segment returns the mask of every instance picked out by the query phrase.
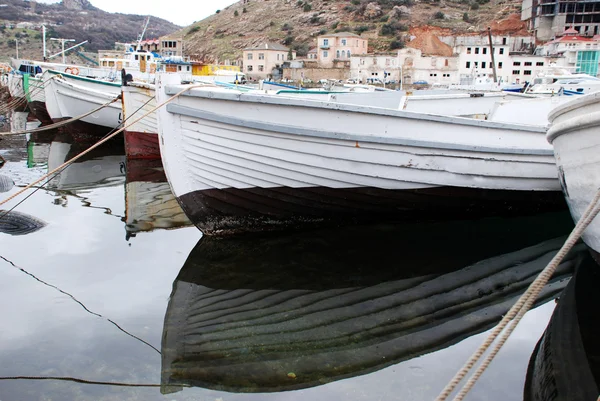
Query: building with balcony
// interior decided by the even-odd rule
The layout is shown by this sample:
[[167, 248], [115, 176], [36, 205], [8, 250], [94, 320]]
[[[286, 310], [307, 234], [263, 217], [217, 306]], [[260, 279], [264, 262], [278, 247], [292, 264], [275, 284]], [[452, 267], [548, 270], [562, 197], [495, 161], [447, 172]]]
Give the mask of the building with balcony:
[[559, 58], [565, 59], [563, 65], [572, 72], [588, 74], [594, 76], [598, 76], [600, 59], [600, 34], [593, 37], [587, 37], [579, 35], [575, 29], [570, 28], [565, 31], [563, 35], [541, 46], [536, 49], [536, 55]]
[[368, 40], [356, 34], [348, 32], [340, 32], [336, 33], [323, 35], [317, 37], [317, 59], [320, 67], [325, 68], [333, 68], [337, 61], [350, 61], [353, 55], [367, 54], [368, 50]]
[[[259, 46], [247, 48], [243, 50], [243, 71], [249, 78], [256, 79], [264, 79], [273, 75], [273, 69], [277, 69], [281, 68], [284, 62], [288, 60], [290, 50], [288, 47], [275, 43], [264, 43]], [[292, 50], [292, 60], [296, 58], [296, 52]]]
[[184, 55], [183, 37], [172, 36], [164, 36], [159, 38], [159, 54], [164, 57], [183, 57]]

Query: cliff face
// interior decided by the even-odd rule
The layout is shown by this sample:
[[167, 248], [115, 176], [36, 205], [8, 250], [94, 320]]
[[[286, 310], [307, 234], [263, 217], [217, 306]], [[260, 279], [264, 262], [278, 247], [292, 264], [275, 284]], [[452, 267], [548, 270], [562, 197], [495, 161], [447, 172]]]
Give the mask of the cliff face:
[[[316, 37], [321, 34], [344, 31], [351, 31], [369, 38], [370, 52], [383, 52], [400, 48], [414, 38], [413, 30], [420, 32], [425, 28], [458, 34], [483, 32], [495, 24], [506, 33], [523, 31], [524, 26], [519, 17], [521, 1], [515, 0], [414, 0], [241, 0], [207, 18], [181, 30], [186, 42], [186, 53], [207, 60], [239, 59], [242, 49], [265, 42], [276, 42], [293, 47], [301, 58], [311, 48], [316, 46]], [[508, 19], [511, 23], [497, 24]]]
[[[35, 26], [21, 29], [0, 28], [0, 56], [15, 56], [15, 40], [20, 41], [20, 57], [27, 56], [31, 52], [37, 56], [41, 55], [41, 29], [35, 28], [45, 22], [48, 29], [47, 37], [74, 39], [77, 43], [88, 40], [88, 44], [84, 46], [86, 51], [94, 52], [100, 49], [112, 49], [115, 42], [126, 42], [135, 41], [143, 29], [146, 17], [141, 15], [132, 15], [106, 12], [95, 7], [88, 0], [65, 0], [61, 3], [53, 4], [36, 3], [32, 1], [14, 0], [2, 0], [7, 5], [1, 8], [0, 17], [0, 26], [7, 24], [15, 26], [20, 23], [30, 23]], [[152, 17], [146, 32], [145, 38], [154, 38], [174, 32], [181, 28], [163, 19]], [[52, 42], [48, 41], [48, 45], [52, 46]]]

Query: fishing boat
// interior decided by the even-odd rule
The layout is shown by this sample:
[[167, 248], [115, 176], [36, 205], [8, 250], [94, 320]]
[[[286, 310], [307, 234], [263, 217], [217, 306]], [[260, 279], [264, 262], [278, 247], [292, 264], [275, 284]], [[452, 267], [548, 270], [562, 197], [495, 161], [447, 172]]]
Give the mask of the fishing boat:
[[[153, 111], [156, 107], [155, 92], [155, 88], [153, 84], [133, 82], [124, 82], [122, 88], [122, 104], [124, 121], [127, 121], [124, 133], [126, 154], [128, 159], [160, 159], [160, 151], [158, 141], [157, 112]], [[140, 117], [144, 117], [141, 120], [137, 121]], [[146, 116], [144, 115], [149, 112], [152, 112]]]
[[137, 233], [152, 231], [156, 229], [172, 229], [189, 226], [191, 223], [177, 202], [171, 191], [159, 159], [138, 159], [136, 160], [127, 160], [125, 194], [125, 209], [126, 239], [135, 237]]
[[[44, 73], [46, 108], [53, 122], [57, 122], [83, 115], [117, 98], [121, 93], [121, 83], [116, 83], [48, 70]], [[121, 100], [112, 103], [92, 114], [82, 118], [81, 121], [101, 128], [104, 133], [109, 129], [118, 127], [122, 122], [122, 111]]]
[[534, 78], [532, 84], [527, 88], [526, 93], [537, 95], [553, 95], [560, 92], [566, 95], [581, 95], [588, 94], [600, 91], [600, 79], [586, 74], [564, 74], [562, 75], [548, 75]]
[[23, 82], [24, 92], [26, 96], [28, 107], [34, 116], [43, 124], [48, 124], [52, 122], [52, 120], [47, 111], [44, 87], [44, 81], [40, 73], [36, 76], [27, 74], [23, 76]]
[[[593, 93], [579, 97], [556, 108], [550, 115], [551, 126], [547, 134], [547, 139], [553, 146], [563, 192], [573, 218], [577, 223], [600, 187], [600, 139], [597, 134], [600, 126], [600, 93]], [[596, 217], [583, 234], [583, 239], [590, 248], [596, 259], [600, 262], [600, 221]]]
[[[257, 393], [297, 390], [369, 373], [449, 346], [495, 326], [564, 242], [563, 234], [573, 226], [567, 212], [517, 218], [407, 224], [384, 224], [284, 233], [265, 233], [223, 237], [204, 236], [190, 254], [175, 281], [165, 315], [161, 352], [162, 365], [161, 392], [172, 393], [193, 386], [231, 392]], [[558, 296], [586, 248], [580, 244], [563, 262], [536, 302], [543, 303]]]
[[307, 225], [378, 218], [440, 218], [535, 212], [564, 207], [551, 147], [545, 140], [546, 127], [486, 121], [306, 99], [237, 92], [219, 88], [193, 88], [178, 84], [176, 75], [160, 74], [156, 97], [159, 104], [183, 90], [181, 95], [159, 110], [159, 141], [163, 165], [172, 190], [190, 219], [204, 234], [227, 234], [245, 231], [292, 228]]
[[600, 297], [597, 290], [600, 285], [600, 269], [588, 255], [588, 259], [579, 264], [572, 278], [560, 297], [551, 319], [541, 339], [537, 344], [531, 357], [527, 372], [523, 401], [577, 401], [596, 400], [600, 391], [600, 326], [598, 322], [598, 312], [600, 308]]

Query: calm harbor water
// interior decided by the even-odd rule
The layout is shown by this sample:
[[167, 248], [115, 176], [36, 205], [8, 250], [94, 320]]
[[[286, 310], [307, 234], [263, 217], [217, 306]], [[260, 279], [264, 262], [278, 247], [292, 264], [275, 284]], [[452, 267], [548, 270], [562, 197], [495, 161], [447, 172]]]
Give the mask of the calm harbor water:
[[[10, 227], [0, 230], [0, 386], [0, 400], [433, 400], [516, 298], [560, 246], [573, 225], [567, 212], [516, 218], [378, 225], [223, 239], [206, 238], [188, 222], [171, 195], [159, 162], [126, 163], [121, 137], [64, 170], [15, 209], [42, 222], [29, 233], [12, 236]], [[475, 400], [521, 400], [530, 356], [554, 311], [555, 297], [567, 283], [575, 261], [584, 250], [580, 248], [562, 267], [535, 309], [531, 310], [468, 398]], [[5, 161], [0, 174], [12, 178], [17, 186], [0, 195], [3, 199], [93, 143], [94, 139], [77, 132], [62, 131], [10, 137], [0, 141], [0, 155]], [[18, 204], [22, 197], [9, 203], [7, 209]], [[51, 377], [66, 380], [40, 380]]]

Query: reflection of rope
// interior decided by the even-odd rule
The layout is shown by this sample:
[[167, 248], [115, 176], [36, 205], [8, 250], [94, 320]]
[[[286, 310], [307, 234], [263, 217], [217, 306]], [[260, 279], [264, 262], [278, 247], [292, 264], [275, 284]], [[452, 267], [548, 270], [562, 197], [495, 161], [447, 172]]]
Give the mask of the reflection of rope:
[[507, 313], [502, 320], [493, 330], [482, 344], [451, 380], [436, 399], [436, 401], [444, 401], [473, 367], [502, 331], [508, 326], [490, 353], [453, 400], [462, 401], [484, 372], [507, 340], [527, 311], [531, 308], [539, 294], [554, 273], [559, 264], [578, 240], [600, 211], [600, 207], [596, 207], [600, 201], [600, 188], [562, 247], [550, 262], [532, 283], [527, 290]]
[[186, 87], [173, 96], [138, 118], [128, 125], [123, 127], [99, 141], [84, 151], [70, 159], [40, 178], [0, 202], [0, 206], [6, 203], [42, 181], [56, 172], [69, 165], [75, 161], [123, 131], [130, 126], [138, 122], [160, 108], [174, 100], [180, 96], [185, 92], [196, 87], [201, 87], [206, 85], [198, 84], [194, 84]]
[[[160, 384], [149, 384], [129, 383], [113, 382], [95, 381], [76, 378], [70, 377], [50, 376], [46, 377], [34, 376], [9, 376], [5, 377], [0, 377], [0, 380], [50, 380], [69, 381], [78, 383], [100, 385], [112, 386], [127, 387], [160, 387]], [[179, 385], [185, 387], [191, 387], [188, 385]]]
[[144, 340], [128, 332], [111, 319], [105, 317], [98, 313], [92, 311], [85, 306], [82, 302], [77, 299], [71, 294], [55, 286], [40, 279], [31, 273], [22, 268], [6, 258], [0, 255], [0, 258], [10, 264], [17, 269], [33, 278], [37, 281], [49, 287], [53, 288], [63, 294], [67, 296], [77, 303], [87, 312], [92, 315], [105, 319], [109, 322], [115, 326], [121, 331], [127, 335], [145, 344], [153, 349], [158, 353], [161, 354], [159, 350], [151, 344]]
[[86, 117], [108, 106], [118, 100], [120, 100], [120, 96], [119, 96], [102, 105], [97, 108], [82, 115], [75, 117], [56, 123], [40, 127], [33, 129], [20, 131], [0, 133], [0, 135], [4, 136], [11, 135], [19, 135], [28, 133], [32, 133], [41, 132], [57, 128], [71, 123]]

